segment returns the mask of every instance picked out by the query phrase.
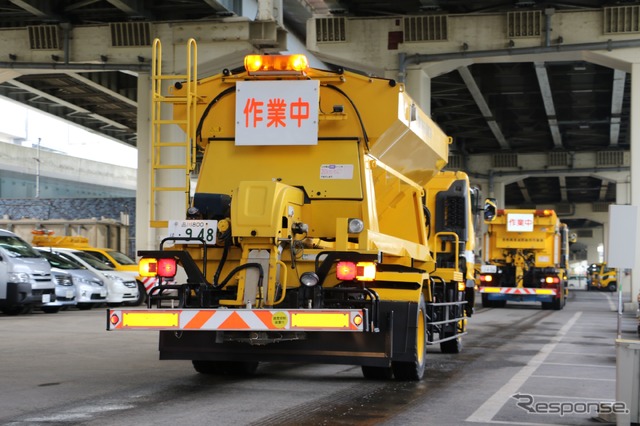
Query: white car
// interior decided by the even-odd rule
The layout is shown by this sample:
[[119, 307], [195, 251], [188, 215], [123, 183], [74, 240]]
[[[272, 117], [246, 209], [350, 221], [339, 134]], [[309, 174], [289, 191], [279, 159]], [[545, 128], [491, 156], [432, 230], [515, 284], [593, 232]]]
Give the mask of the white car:
[[[74, 303], [79, 310], [86, 310], [96, 306], [107, 301], [107, 289], [104, 284], [105, 279], [103, 274], [92, 271], [79, 262], [73, 261], [71, 258], [65, 257], [54, 249], [38, 248], [34, 248], [43, 256], [48, 260], [52, 267], [52, 272], [61, 271], [70, 274], [73, 282], [75, 294]], [[58, 292], [58, 283], [56, 287], [57, 300], [53, 304], [60, 300]]]
[[137, 301], [139, 296], [138, 286], [136, 280], [128, 274], [118, 271], [102, 262], [94, 256], [79, 250], [64, 248], [55, 248], [54, 250], [61, 255], [80, 263], [89, 269], [100, 274], [105, 277], [105, 282], [107, 289], [107, 296], [106, 300], [107, 304], [133, 303]]

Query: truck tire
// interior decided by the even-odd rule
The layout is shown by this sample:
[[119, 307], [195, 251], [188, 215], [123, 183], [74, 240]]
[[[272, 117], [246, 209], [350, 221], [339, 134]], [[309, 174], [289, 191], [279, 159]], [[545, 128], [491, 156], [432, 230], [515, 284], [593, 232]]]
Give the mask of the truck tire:
[[363, 375], [366, 379], [377, 380], [390, 380], [393, 376], [393, 371], [391, 367], [381, 367], [361, 366]]
[[[462, 350], [462, 339], [459, 335], [457, 338], [440, 343], [440, 348], [442, 353], [453, 354], [459, 354]], [[449, 336], [444, 335], [447, 337]]]
[[486, 294], [482, 294], [481, 297], [482, 307], [485, 308], [489, 308], [493, 307], [493, 302], [488, 299], [488, 295]]
[[617, 282], [612, 282], [607, 286], [607, 290], [610, 292], [614, 292], [617, 291]]
[[256, 372], [259, 362], [241, 361], [211, 361], [193, 360], [192, 363], [195, 370], [200, 374], [215, 375], [244, 376], [250, 376]]
[[404, 362], [396, 361], [392, 362], [392, 370], [396, 380], [407, 381], [420, 381], [424, 376], [426, 361], [426, 344], [427, 340], [426, 331], [426, 305], [421, 295], [418, 311], [414, 351], [415, 360], [410, 362]]
[[9, 316], [13, 316], [20, 315], [22, 312], [24, 307], [22, 306], [11, 306], [7, 307], [4, 307], [0, 309], [3, 313]]

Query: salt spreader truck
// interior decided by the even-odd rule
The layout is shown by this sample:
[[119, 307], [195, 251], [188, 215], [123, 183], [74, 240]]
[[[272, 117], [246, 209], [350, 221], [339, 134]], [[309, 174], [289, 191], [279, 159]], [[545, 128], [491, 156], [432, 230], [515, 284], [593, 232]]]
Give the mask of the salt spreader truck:
[[[438, 344], [443, 352], [459, 353], [466, 326], [464, 291], [465, 252], [471, 243], [471, 193], [465, 173], [449, 173], [450, 184], [439, 190], [424, 191], [435, 176], [444, 176], [451, 139], [417, 107], [398, 82], [341, 70], [329, 71], [310, 68], [304, 56], [248, 55], [243, 70], [224, 70], [221, 74], [195, 81], [175, 82], [169, 95], [156, 97], [173, 104], [173, 122], [179, 122], [204, 153], [194, 195], [184, 217], [166, 219], [168, 234], [158, 250], [139, 251], [141, 274], [159, 277], [159, 284], [149, 292], [148, 308], [110, 309], [107, 313], [107, 330], [160, 330], [160, 359], [191, 360], [197, 372], [209, 374], [251, 374], [262, 361], [360, 365], [365, 377], [417, 381], [424, 376], [427, 345]], [[168, 78], [160, 75], [155, 68], [154, 79]], [[178, 280], [181, 270], [187, 278]]]
[[541, 302], [542, 308], [560, 310], [565, 306], [567, 291], [567, 273], [569, 249], [569, 231], [567, 226], [559, 220], [554, 210], [496, 209], [493, 201], [489, 200], [485, 206], [485, 222], [487, 226], [483, 246], [483, 261], [480, 271], [480, 282], [479, 289], [484, 307], [504, 307], [508, 301], [515, 302]]

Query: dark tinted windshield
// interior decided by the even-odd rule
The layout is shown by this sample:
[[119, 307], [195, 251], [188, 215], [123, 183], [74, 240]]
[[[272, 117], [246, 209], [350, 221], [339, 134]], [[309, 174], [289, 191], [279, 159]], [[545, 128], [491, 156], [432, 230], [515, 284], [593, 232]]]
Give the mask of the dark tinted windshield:
[[103, 271], [111, 271], [115, 270], [114, 268], [109, 266], [94, 256], [85, 252], [81, 251], [74, 251], [73, 254], [84, 261], [91, 266], [96, 269]]
[[38, 252], [33, 249], [30, 245], [20, 238], [16, 236], [12, 236], [0, 235], [0, 247], [4, 248], [8, 253], [11, 257], [37, 258], [41, 257]]
[[40, 254], [47, 259], [52, 266], [61, 269], [69, 270], [80, 269], [87, 269], [85, 266], [77, 262], [73, 259], [64, 257], [56, 253], [49, 251], [39, 250]]

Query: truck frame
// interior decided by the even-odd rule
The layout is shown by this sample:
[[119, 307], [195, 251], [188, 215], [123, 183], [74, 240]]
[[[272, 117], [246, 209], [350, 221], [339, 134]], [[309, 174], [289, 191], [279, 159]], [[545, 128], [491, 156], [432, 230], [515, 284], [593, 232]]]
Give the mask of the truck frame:
[[[191, 84], [189, 80], [177, 81], [162, 98], [173, 103], [174, 118], [203, 152], [196, 190], [183, 219], [151, 217], [151, 225], [165, 225], [169, 231], [157, 250], [139, 250], [141, 274], [158, 278], [158, 285], [150, 291], [147, 309], [108, 309], [107, 330], [160, 330], [160, 359], [191, 360], [197, 372], [209, 374], [245, 374], [254, 372], [260, 362], [329, 363], [359, 365], [365, 377], [420, 381], [424, 374], [427, 345], [439, 344], [443, 352], [458, 353], [467, 326], [465, 291], [466, 258], [473, 248], [471, 187], [465, 173], [441, 172], [447, 161], [450, 138], [419, 109], [398, 82], [342, 70], [328, 71], [309, 68], [301, 56], [251, 55], [245, 59], [245, 70], [227, 70]], [[440, 182], [434, 188], [426, 189], [435, 178]]]

